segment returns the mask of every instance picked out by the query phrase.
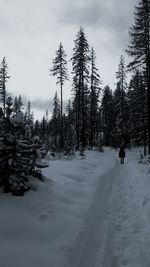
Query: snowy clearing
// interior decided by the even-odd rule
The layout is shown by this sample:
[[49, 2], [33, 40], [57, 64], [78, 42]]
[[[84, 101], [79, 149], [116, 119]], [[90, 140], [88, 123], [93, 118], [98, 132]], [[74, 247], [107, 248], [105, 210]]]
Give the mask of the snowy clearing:
[[42, 171], [47, 178], [44, 183], [38, 182], [36, 191], [30, 191], [23, 197], [15, 197], [9, 194], [0, 194], [0, 209], [1, 213], [0, 228], [0, 261], [2, 267], [67, 267], [146, 267], [150, 266], [150, 258], [149, 254], [150, 246], [150, 166], [147, 164], [138, 164], [137, 159], [137, 152], [128, 151], [125, 165], [120, 165], [118, 158], [118, 151], [105, 149], [104, 153], [92, 152], [87, 152], [85, 159], [67, 159], [50, 161], [50, 166]]

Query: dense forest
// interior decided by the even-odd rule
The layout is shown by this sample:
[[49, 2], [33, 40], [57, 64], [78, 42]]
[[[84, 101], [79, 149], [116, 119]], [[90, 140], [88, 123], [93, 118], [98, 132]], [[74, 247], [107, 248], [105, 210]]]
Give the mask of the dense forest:
[[[103, 86], [101, 76], [97, 67], [97, 63], [96, 53], [93, 47], [90, 47], [84, 30], [81, 26], [74, 41], [73, 53], [69, 59], [61, 42], [58, 47], [52, 65], [50, 61], [50, 80], [54, 76], [58, 85], [58, 89], [55, 94], [53, 101], [53, 111], [50, 119], [48, 119], [48, 109], [41, 120], [34, 121], [31, 104], [29, 100], [27, 107], [24, 107], [21, 95], [17, 96], [13, 99], [7, 92], [7, 82], [10, 78], [6, 58], [4, 57], [1, 63], [0, 70], [0, 99], [1, 103], [0, 114], [0, 175], [1, 183], [4, 187], [6, 192], [13, 192], [13, 194], [22, 194], [29, 189], [29, 185], [28, 181], [30, 175], [40, 176], [40, 171], [34, 168], [43, 167], [41, 160], [49, 150], [54, 156], [57, 152], [62, 155], [73, 154], [76, 149], [83, 155], [85, 149], [94, 149], [101, 150], [103, 146], [108, 146], [117, 147], [123, 145], [126, 147], [139, 146], [143, 146], [145, 155], [150, 152], [150, 0], [140, 0], [135, 8], [134, 17], [134, 22], [129, 31], [129, 43], [124, 55], [120, 55], [120, 60], [116, 74], [116, 81], [115, 88], [110, 88], [109, 85]], [[69, 79], [71, 83], [72, 98], [64, 106], [63, 92], [65, 85], [65, 81]], [[72, 69], [68, 71], [68, 61], [70, 60], [72, 64]], [[127, 65], [124, 58], [129, 55], [130, 62]], [[131, 77], [129, 82], [128, 73]]]

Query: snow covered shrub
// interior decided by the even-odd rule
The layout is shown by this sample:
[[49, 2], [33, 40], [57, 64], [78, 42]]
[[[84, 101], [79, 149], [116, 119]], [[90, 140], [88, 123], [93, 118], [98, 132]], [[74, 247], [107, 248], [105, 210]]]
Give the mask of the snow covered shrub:
[[36, 170], [36, 165], [40, 168], [48, 166], [44, 159], [46, 152], [43, 145], [37, 137], [32, 136], [32, 133], [30, 124], [24, 121], [24, 115], [21, 110], [12, 116], [13, 109], [11, 108], [12, 104], [11, 98], [9, 97], [6, 102], [7, 105], [6, 110], [6, 118], [2, 115], [0, 119], [2, 120], [2, 124], [0, 131], [0, 178], [4, 187], [5, 192], [12, 192], [12, 194], [20, 196], [25, 192], [30, 189], [29, 184], [29, 178], [32, 174], [35, 177], [39, 178], [39, 172], [35, 176]]

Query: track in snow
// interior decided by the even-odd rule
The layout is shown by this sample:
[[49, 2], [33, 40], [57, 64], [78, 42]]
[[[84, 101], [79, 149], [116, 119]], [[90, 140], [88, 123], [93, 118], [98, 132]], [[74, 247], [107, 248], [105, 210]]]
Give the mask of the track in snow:
[[74, 257], [72, 258], [72, 262], [70, 266], [75, 267], [150, 267], [150, 261], [149, 251], [150, 247], [150, 227], [148, 219], [144, 213], [140, 189], [138, 181], [134, 175], [130, 173], [130, 169], [128, 164], [121, 165], [117, 164], [111, 171], [103, 176], [99, 185], [95, 202], [95, 214], [89, 229], [88, 230], [87, 235], [84, 241], [84, 246], [80, 242]]

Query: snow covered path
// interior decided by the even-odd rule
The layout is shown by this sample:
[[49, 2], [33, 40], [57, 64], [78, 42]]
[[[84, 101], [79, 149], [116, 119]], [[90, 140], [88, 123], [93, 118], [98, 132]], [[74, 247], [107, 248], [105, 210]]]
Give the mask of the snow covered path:
[[110, 171], [102, 177], [100, 186], [97, 192], [97, 198], [95, 204], [95, 217], [82, 252], [79, 261], [75, 263], [75, 258], [70, 266], [79, 267], [130, 267], [150, 267], [150, 256], [149, 252], [150, 248], [150, 216], [145, 212], [144, 207], [149, 201], [149, 199], [143, 190], [140, 176], [136, 173], [132, 160], [129, 160], [127, 164], [121, 165], [119, 163]]
[[44, 183], [37, 181], [32, 181], [33, 190], [26, 193], [24, 197], [15, 197], [10, 194], [0, 194], [0, 266], [5, 267], [97, 267], [150, 267], [150, 164], [139, 164], [137, 160], [137, 151], [127, 151], [127, 161], [124, 165], [120, 165], [118, 158], [118, 152], [107, 148], [103, 154], [95, 151], [86, 151], [86, 158], [82, 159], [78, 156], [74, 158], [65, 158], [61, 160], [51, 160], [49, 168], [44, 169], [44, 173], [47, 178]]
[[[110, 257], [108, 248], [109, 248], [111, 240], [108, 240], [108, 239], [107, 235], [110, 229], [109, 228], [105, 228], [104, 230], [105, 224], [105, 220], [107, 216], [108, 205], [109, 197], [111, 194], [113, 190], [113, 185], [115, 184], [118, 177], [118, 168], [115, 166], [111, 171], [103, 176], [101, 182], [100, 186], [97, 192], [97, 196], [95, 206], [95, 216], [93, 224], [91, 229], [90, 229], [86, 244], [85, 245], [83, 253], [79, 263], [79, 264], [76, 266], [81, 267], [87, 266], [86, 267], [94, 266], [97, 255], [100, 256], [100, 262], [104, 257], [104, 262], [102, 266], [106, 266], [106, 259]], [[109, 243], [102, 248], [104, 252], [99, 252], [101, 246], [104, 246], [104, 242], [105, 242]], [[96, 266], [100, 266], [99, 261]]]

